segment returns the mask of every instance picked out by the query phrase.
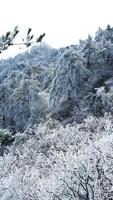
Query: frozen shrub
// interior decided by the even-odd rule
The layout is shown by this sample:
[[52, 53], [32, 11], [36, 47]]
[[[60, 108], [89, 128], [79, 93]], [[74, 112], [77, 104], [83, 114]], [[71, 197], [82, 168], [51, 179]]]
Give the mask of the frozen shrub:
[[108, 199], [113, 197], [113, 156], [112, 158], [113, 150], [113, 121], [111, 115], [106, 115], [102, 118], [98, 118], [91, 116], [80, 124], [68, 124], [64, 127], [58, 121], [50, 119], [46, 123], [41, 123], [33, 129], [26, 130], [23, 134], [17, 132], [13, 145], [9, 148], [9, 152], [2, 157], [0, 157], [0, 198], [7, 200], [26, 200], [30, 198], [34, 200], [38, 198], [44, 200], [65, 199], [69, 200], [70, 198], [74, 200], [82, 199], [93, 200]]

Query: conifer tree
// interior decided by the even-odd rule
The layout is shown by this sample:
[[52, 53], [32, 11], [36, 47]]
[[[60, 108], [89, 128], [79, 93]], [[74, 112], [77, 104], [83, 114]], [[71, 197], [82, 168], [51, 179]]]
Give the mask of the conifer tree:
[[41, 42], [42, 40], [45, 35], [45, 33], [41, 34], [37, 39], [33, 40], [34, 39], [34, 35], [32, 33], [32, 28], [28, 28], [27, 34], [25, 38], [22, 39], [22, 42], [16, 43], [14, 42], [16, 37], [19, 33], [20, 31], [18, 27], [19, 26], [16, 26], [13, 31], [9, 31], [5, 33], [7, 34], [2, 35], [0, 38], [0, 53], [4, 52], [3, 51], [8, 49], [10, 45], [11, 46], [17, 45], [17, 46], [21, 45], [25, 45], [25, 47], [28, 47], [32, 45], [33, 44]]

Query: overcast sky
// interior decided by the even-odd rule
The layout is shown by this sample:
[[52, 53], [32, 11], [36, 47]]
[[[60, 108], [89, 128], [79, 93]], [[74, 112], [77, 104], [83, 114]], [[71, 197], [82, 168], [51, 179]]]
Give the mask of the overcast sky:
[[44, 40], [46, 42], [51, 46], [56, 47], [60, 47], [77, 43], [79, 39], [87, 38], [88, 33], [93, 36], [98, 27], [105, 28], [107, 24], [113, 25], [113, 0], [0, 0], [0, 18], [1, 34], [5, 32], [14, 28], [14, 26], [19, 25], [20, 29], [24, 29], [28, 27], [32, 27], [35, 35], [39, 35], [44, 32], [47, 34]]

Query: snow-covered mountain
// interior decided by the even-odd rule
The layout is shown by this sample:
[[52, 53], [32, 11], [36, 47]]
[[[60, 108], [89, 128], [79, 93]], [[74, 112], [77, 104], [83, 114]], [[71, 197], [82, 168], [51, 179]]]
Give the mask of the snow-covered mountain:
[[14, 58], [0, 61], [0, 148], [0, 200], [94, 200], [113, 200], [113, 109], [113, 29], [108, 25], [105, 30], [99, 29], [93, 40], [90, 35], [85, 41], [80, 40], [79, 44], [59, 49], [55, 49], [44, 43], [34, 47], [29, 51], [18, 55]]
[[69, 47], [58, 49], [51, 48], [51, 47], [44, 43], [36, 47], [32, 48], [30, 52], [26, 52], [18, 55], [15, 58], [6, 60], [1, 60], [0, 65], [0, 126], [3, 128], [8, 128], [15, 131], [22, 131], [40, 121], [40, 119], [45, 118], [48, 113], [58, 119], [66, 119], [71, 117], [79, 121], [89, 114], [93, 114], [97, 116], [104, 114], [104, 112], [112, 112], [113, 78], [113, 28], [108, 27], [104, 30], [98, 30], [94, 39], [92, 39], [89, 35], [87, 40], [81, 42], [77, 45], [73, 45]]

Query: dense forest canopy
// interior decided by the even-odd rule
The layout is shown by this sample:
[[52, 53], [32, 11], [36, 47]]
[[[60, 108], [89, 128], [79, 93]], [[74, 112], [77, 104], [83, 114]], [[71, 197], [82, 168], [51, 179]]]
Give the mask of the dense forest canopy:
[[113, 200], [113, 118], [113, 28], [108, 25], [105, 30], [100, 28], [96, 33], [94, 39], [89, 35], [85, 41], [80, 40], [79, 44], [57, 49], [53, 48], [42, 42], [37, 46], [33, 46], [30, 50], [9, 59], [0, 61], [0, 200], [80, 200]]
[[[89, 35], [86, 41], [82, 41], [77, 45], [72, 45], [69, 47], [55, 49], [42, 42], [40, 45], [32, 47], [31, 50], [18, 55], [14, 59], [2, 60], [0, 62], [0, 127], [16, 131], [24, 131], [27, 127], [31, 127], [36, 123], [38, 123], [49, 115], [55, 117], [56, 119], [63, 120], [72, 118], [76, 121], [80, 121], [85, 117], [90, 114], [101, 116], [106, 112], [112, 112], [113, 70], [113, 29], [108, 25], [105, 30], [100, 29], [97, 31], [94, 39]], [[28, 29], [28, 36], [31, 32], [31, 29]]]

